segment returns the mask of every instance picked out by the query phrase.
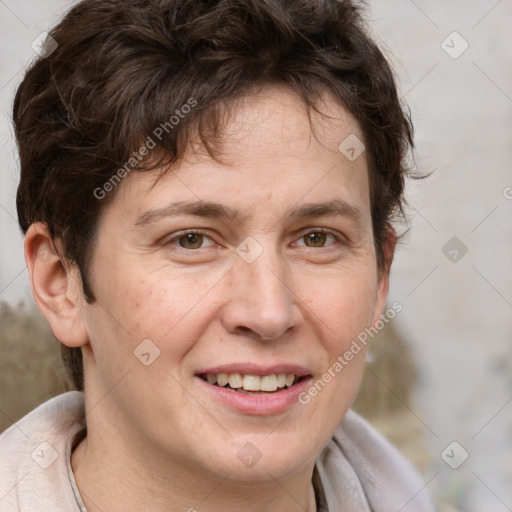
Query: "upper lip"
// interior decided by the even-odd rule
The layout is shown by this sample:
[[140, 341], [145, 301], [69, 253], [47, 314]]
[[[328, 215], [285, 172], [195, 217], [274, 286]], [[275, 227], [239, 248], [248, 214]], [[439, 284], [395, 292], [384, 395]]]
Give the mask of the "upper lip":
[[286, 363], [269, 366], [264, 366], [251, 363], [231, 363], [203, 369], [195, 373], [198, 374], [217, 374], [221, 373], [230, 374], [238, 373], [243, 374], [257, 375], [262, 376], [276, 374], [293, 374], [300, 377], [310, 375], [311, 373], [308, 369], [300, 365]]

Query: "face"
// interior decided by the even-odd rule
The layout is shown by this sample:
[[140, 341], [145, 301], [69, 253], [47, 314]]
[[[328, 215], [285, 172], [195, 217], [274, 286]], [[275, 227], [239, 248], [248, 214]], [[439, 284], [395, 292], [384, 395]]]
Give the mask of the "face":
[[[321, 109], [332, 119], [313, 117], [314, 135], [300, 100], [288, 90], [270, 88], [239, 102], [224, 132], [220, 161], [213, 160], [198, 148], [190, 149], [181, 165], [160, 177], [158, 171], [132, 173], [125, 178], [100, 220], [91, 266], [91, 285], [98, 302], [83, 306], [82, 317], [90, 341], [85, 347], [86, 396], [92, 409], [87, 420], [117, 431], [117, 442], [144, 448], [142, 452], [206, 474], [227, 475], [243, 481], [282, 477], [309, 467], [336, 429], [354, 399], [364, 367], [365, 347], [340, 371], [332, 371], [333, 363], [348, 350], [357, 336], [379, 318], [387, 291], [387, 276], [378, 273], [372, 232], [367, 165], [364, 154], [351, 162], [337, 147], [349, 134], [363, 139], [358, 125], [343, 108], [326, 98]], [[309, 400], [298, 400], [330, 368], [334, 376]]]

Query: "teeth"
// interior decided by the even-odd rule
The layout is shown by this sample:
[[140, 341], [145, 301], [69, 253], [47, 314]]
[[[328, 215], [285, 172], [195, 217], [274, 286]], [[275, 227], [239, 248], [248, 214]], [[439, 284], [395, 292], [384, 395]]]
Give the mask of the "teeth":
[[[227, 385], [229, 381], [229, 377], [228, 374], [223, 373], [219, 373], [221, 374], [213, 375], [207, 374], [207, 377], [208, 382], [215, 384], [216, 381], [219, 386], [223, 387]], [[213, 378], [213, 382], [211, 382], [208, 378], [209, 377]]]
[[243, 376], [243, 388], [248, 391], [260, 391], [261, 389], [261, 377], [254, 375], [253, 375], [248, 374]]
[[278, 381], [277, 376], [274, 374], [270, 375], [261, 377], [261, 388], [259, 388], [263, 391], [276, 391], [278, 387], [277, 383]]
[[284, 374], [284, 373], [261, 376], [250, 374], [243, 375], [239, 373], [227, 374], [223, 372], [218, 374], [206, 374], [206, 380], [211, 384], [216, 384], [221, 387], [229, 386], [234, 389], [257, 392], [257, 391], [272, 392], [287, 387], [291, 387], [294, 383], [297, 377], [293, 374]]
[[243, 382], [242, 375], [238, 373], [233, 373], [235, 374], [229, 374], [229, 385], [230, 387], [235, 389], [243, 387]]

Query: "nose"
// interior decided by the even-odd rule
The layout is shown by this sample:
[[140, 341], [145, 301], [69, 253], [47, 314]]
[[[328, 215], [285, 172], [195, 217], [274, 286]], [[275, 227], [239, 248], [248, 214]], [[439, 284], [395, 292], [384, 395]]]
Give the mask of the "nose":
[[233, 271], [229, 273], [230, 277], [229, 299], [222, 311], [222, 322], [225, 329], [231, 333], [250, 337], [259, 340], [270, 340], [282, 338], [298, 328], [304, 321], [303, 316], [299, 307], [300, 300], [294, 291], [289, 269], [278, 254], [270, 254], [270, 251], [265, 251], [254, 261], [250, 264], [237, 256]]

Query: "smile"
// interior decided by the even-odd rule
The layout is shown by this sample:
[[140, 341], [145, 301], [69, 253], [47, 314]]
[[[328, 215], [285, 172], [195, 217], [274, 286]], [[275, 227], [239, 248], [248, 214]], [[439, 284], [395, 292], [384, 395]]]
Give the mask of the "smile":
[[230, 373], [206, 373], [199, 376], [210, 384], [237, 392], [243, 394], [256, 394], [273, 393], [293, 386], [299, 382], [301, 377], [291, 373], [275, 373], [261, 376], [252, 374]]
[[246, 415], [269, 415], [283, 413], [298, 404], [303, 407], [298, 401], [298, 396], [307, 388], [312, 377], [310, 369], [306, 366], [288, 363], [280, 363], [272, 365], [261, 365], [250, 362], [239, 362], [210, 367], [204, 367], [195, 373], [196, 381], [202, 391], [217, 406]]

